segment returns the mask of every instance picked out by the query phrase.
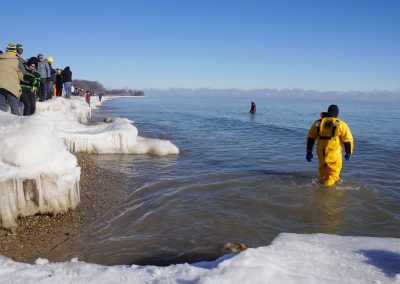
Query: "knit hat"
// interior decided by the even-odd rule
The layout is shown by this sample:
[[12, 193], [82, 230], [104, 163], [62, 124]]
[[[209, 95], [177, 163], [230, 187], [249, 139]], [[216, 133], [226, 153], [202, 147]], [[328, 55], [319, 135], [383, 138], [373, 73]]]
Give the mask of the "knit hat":
[[43, 54], [42, 53], [38, 53], [38, 57], [37, 55], [38, 59], [39, 57], [43, 57]]
[[16, 50], [20, 49], [24, 49], [22, 44], [17, 44], [16, 46]]
[[36, 66], [37, 69], [38, 65], [38, 59], [35, 57], [31, 57], [27, 62], [27, 66], [29, 66], [33, 64]]
[[53, 63], [54, 61], [53, 56], [52, 58], [51, 56], [47, 58], [47, 62], [49, 63]]
[[12, 53], [16, 53], [17, 50], [15, 45], [11, 43], [10, 42], [6, 48], [6, 52]]
[[329, 116], [337, 118], [339, 113], [339, 109], [337, 105], [330, 105], [328, 108], [327, 114], [328, 112]]

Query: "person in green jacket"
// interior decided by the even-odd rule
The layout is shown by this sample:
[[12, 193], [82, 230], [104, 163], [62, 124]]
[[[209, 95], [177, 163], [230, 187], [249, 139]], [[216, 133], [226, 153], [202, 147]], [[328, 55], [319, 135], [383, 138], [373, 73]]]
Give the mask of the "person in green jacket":
[[26, 73], [23, 77], [24, 81], [21, 82], [22, 95], [21, 95], [20, 99], [24, 104], [24, 108], [23, 115], [28, 116], [34, 114], [36, 109], [36, 96], [37, 88], [39, 87], [41, 79], [40, 80], [40, 75], [36, 70], [38, 65], [38, 61], [36, 57], [31, 57], [26, 64]]

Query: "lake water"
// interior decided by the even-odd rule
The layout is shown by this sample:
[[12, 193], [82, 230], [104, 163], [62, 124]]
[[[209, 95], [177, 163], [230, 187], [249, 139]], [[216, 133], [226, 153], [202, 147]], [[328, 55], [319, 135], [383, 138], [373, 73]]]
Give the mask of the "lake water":
[[[310, 101], [304, 100], [279, 100], [262, 97], [180, 97], [119, 98], [107, 102], [94, 113], [94, 119], [113, 116], [126, 117], [134, 121], [140, 136], [171, 140], [181, 150], [177, 156], [157, 157], [146, 155], [101, 155], [93, 157], [97, 166], [119, 172], [122, 179], [128, 180], [129, 185], [124, 192], [124, 201], [110, 209], [103, 220], [96, 221], [74, 241], [74, 245], [68, 248], [70, 254], [86, 261], [104, 264], [154, 264], [161, 265], [214, 259], [223, 254], [221, 248], [225, 242], [243, 242], [249, 247], [267, 246], [279, 232], [308, 233], [325, 233], [343, 235], [387, 237], [400, 237], [400, 126], [396, 122], [400, 107], [400, 103]], [[332, 102], [338, 104], [340, 109], [339, 117], [349, 124], [355, 140], [355, 152], [350, 162], [344, 161], [340, 184], [328, 190], [319, 183], [316, 154], [312, 164], [305, 161], [305, 144], [309, 127]], [[257, 102], [257, 112], [254, 116], [248, 113], [251, 100]]]

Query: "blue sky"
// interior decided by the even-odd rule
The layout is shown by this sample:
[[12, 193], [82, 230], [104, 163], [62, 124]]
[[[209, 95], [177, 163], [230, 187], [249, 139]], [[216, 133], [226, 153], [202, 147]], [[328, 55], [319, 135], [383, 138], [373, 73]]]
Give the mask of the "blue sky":
[[298, 88], [322, 90], [400, 90], [400, 0], [305, 0], [245, 1], [207, 0], [77, 1], [73, 0], [63, 1], [36, 0], [2, 4], [0, 47], [4, 51], [7, 42], [22, 43], [25, 48], [25, 56], [34, 56], [40, 51], [46, 56], [54, 56], [54, 67], [70, 66], [74, 78], [97, 80], [107, 87], [154, 88], [185, 87], [190, 88], [240, 88], [244, 89], [265, 88]]

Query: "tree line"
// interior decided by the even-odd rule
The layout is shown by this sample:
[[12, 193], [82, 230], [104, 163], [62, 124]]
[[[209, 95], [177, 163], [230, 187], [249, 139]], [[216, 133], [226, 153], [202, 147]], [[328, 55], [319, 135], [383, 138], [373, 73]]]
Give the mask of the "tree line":
[[105, 88], [102, 84], [96, 81], [85, 80], [75, 79], [73, 82], [74, 87], [98, 93], [102, 93], [105, 95], [126, 96], [144, 96], [144, 92], [141, 90], [133, 90], [128, 88], [118, 89], [109, 89]]

